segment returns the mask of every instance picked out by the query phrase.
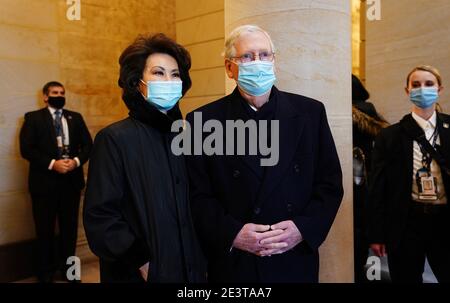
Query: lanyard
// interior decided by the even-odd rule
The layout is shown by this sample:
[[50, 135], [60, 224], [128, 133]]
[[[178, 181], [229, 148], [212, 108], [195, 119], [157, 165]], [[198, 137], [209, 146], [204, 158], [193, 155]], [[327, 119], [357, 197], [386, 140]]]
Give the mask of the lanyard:
[[[418, 143], [422, 153], [422, 166], [427, 169], [428, 172], [432, 171], [431, 170], [430, 166], [432, 159], [431, 155], [426, 151], [420, 143]], [[432, 135], [428, 140], [431, 144], [434, 149], [435, 149], [437, 139], [438, 135], [438, 129], [437, 124]], [[432, 143], [430, 142], [432, 139]]]

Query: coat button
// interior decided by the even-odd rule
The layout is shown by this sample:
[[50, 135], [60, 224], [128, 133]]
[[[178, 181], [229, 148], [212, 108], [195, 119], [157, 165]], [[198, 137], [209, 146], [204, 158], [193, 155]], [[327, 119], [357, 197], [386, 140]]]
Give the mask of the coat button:
[[298, 173], [300, 172], [300, 168], [299, 164], [295, 164], [294, 166], [294, 170], [297, 174]]
[[240, 175], [240, 171], [238, 170], [234, 170], [233, 173], [233, 178], [238, 178]]
[[292, 204], [291, 203], [287, 203], [287, 210], [288, 212], [292, 212]]
[[253, 212], [254, 212], [255, 216], [256, 215], [260, 214], [261, 210], [262, 209], [258, 207], [256, 208], [255, 208]]

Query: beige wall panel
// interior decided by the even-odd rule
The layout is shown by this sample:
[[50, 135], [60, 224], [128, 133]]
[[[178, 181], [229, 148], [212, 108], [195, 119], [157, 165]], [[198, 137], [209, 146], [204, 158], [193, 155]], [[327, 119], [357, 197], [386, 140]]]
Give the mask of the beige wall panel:
[[215, 67], [217, 68], [208, 69], [204, 70], [194, 71], [190, 73], [193, 84], [191, 89], [188, 92], [186, 96], [189, 97], [196, 97], [208, 95], [220, 95], [225, 93], [224, 80], [226, 75], [223, 67]]
[[223, 11], [218, 11], [220, 12], [205, 15], [191, 19], [183, 21], [177, 23], [176, 31], [177, 41], [183, 45], [190, 45], [196, 43], [204, 42], [212, 40], [219, 39], [224, 37], [224, 29], [223, 25], [224, 15]]
[[197, 16], [204, 15], [208, 14], [212, 12], [223, 11], [224, 7], [224, 0], [198, 0], [194, 1], [184, 0], [176, 0], [176, 21], [192, 18]]
[[[432, 65], [439, 69], [442, 75], [444, 87], [449, 87], [450, 79], [450, 2], [446, 0], [436, 0], [431, 3], [425, 0], [415, 0], [413, 6], [409, 0], [399, 0], [395, 1], [382, 1], [381, 12], [381, 21], [366, 21], [366, 78], [367, 87], [371, 95], [371, 100], [379, 111], [392, 123], [398, 122], [403, 116], [411, 111], [411, 105], [404, 91], [406, 84], [406, 76], [415, 66], [425, 64]], [[440, 101], [445, 112], [450, 111], [450, 89], [444, 89]]]

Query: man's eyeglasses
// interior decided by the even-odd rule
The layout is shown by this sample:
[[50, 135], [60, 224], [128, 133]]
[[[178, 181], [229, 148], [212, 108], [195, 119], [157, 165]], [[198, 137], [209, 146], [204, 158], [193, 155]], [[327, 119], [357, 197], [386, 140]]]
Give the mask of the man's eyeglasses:
[[240, 62], [243, 63], [251, 62], [256, 60], [256, 57], [258, 57], [260, 61], [273, 61], [274, 57], [274, 53], [273, 52], [269, 52], [263, 51], [265, 52], [260, 52], [259, 54], [251, 53], [244, 53], [244, 54], [240, 56], [232, 57], [229, 59], [235, 59]]

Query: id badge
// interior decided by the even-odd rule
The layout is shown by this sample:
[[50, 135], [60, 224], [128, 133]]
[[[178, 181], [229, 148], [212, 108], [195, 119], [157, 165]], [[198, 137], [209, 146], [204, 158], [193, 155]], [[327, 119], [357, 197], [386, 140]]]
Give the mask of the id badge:
[[63, 148], [62, 136], [58, 136], [56, 137], [57, 141], [57, 147], [59, 148]]
[[420, 177], [420, 182], [419, 195], [418, 195], [420, 200], [429, 201], [433, 201], [437, 200], [437, 196], [436, 192], [437, 192], [436, 188], [435, 179], [432, 175], [428, 177]]

